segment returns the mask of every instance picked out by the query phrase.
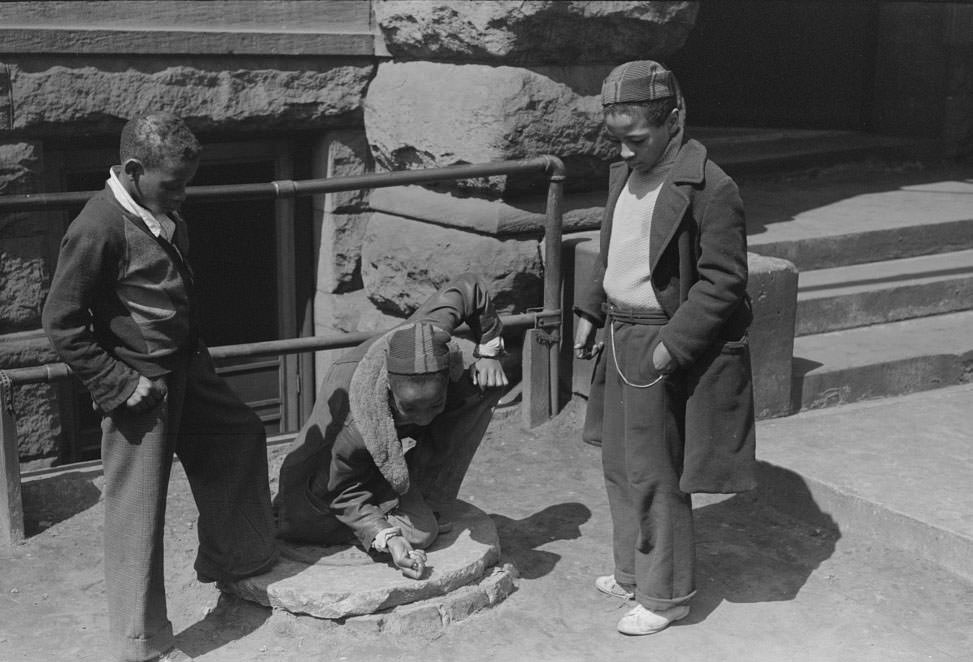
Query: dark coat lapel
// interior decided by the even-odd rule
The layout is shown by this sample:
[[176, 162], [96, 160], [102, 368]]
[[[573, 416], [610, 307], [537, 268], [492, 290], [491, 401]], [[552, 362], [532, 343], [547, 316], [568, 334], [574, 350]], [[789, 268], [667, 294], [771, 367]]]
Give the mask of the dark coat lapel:
[[602, 224], [601, 239], [601, 251], [602, 259], [607, 263], [610, 236], [611, 234], [614, 209], [621, 192], [628, 180], [630, 170], [625, 162], [621, 161], [612, 164], [610, 168], [608, 200], [604, 213]]
[[660, 191], [653, 213], [650, 234], [650, 269], [654, 271], [662, 254], [677, 232], [690, 202], [689, 192], [690, 186], [703, 182], [706, 153], [705, 147], [694, 140], [689, 140], [681, 148], [670, 172]]

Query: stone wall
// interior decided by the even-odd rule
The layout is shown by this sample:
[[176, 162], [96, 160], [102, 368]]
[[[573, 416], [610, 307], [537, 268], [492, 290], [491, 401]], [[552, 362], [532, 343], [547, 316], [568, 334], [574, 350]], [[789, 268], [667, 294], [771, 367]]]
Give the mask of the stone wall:
[[[664, 58], [682, 45], [694, 22], [697, 2], [480, 2], [476, 3], [383, 1], [374, 3], [376, 22], [392, 59], [380, 62], [364, 100], [364, 124], [371, 156], [378, 171], [452, 166], [554, 154], [563, 159], [569, 170], [569, 191], [578, 192], [603, 187], [612, 150], [602, 137], [598, 94], [603, 76], [622, 60], [645, 57]], [[541, 234], [546, 175], [501, 176], [445, 183], [427, 187], [400, 187], [373, 192], [369, 202], [376, 213], [369, 218], [361, 258], [361, 284], [364, 292], [344, 295], [366, 299], [376, 311], [315, 318], [319, 332], [393, 321], [411, 313], [427, 295], [459, 272], [478, 271], [486, 278], [501, 312], [517, 313], [542, 304], [543, 287]], [[569, 201], [570, 217], [581, 228], [597, 222], [591, 199]], [[319, 288], [316, 310], [341, 308], [334, 295]]]
[[[569, 167], [570, 184], [566, 220], [570, 230], [597, 224], [598, 195], [587, 199], [584, 192], [602, 188], [611, 150], [601, 137], [598, 97], [601, 78], [619, 61], [645, 57], [664, 59], [680, 47], [694, 25], [697, 2], [594, 2], [534, 1], [458, 2], [372, 0], [369, 11], [363, 3], [259, 3], [260, 16], [229, 18], [206, 3], [193, 3], [191, 15], [182, 14], [182, 3], [152, 2], [140, 16], [121, 17], [101, 11], [101, 3], [3, 3], [0, 14], [0, 195], [57, 189], [56, 171], [45, 169], [45, 154], [55, 154], [66, 142], [113, 148], [125, 119], [144, 110], [164, 108], [184, 117], [204, 141], [241, 141], [300, 135], [309, 142], [312, 178], [522, 158], [547, 153], [559, 155]], [[541, 234], [545, 177], [537, 175], [382, 190], [373, 208], [368, 191], [320, 195], [314, 198], [315, 245], [314, 330], [318, 333], [386, 328], [413, 311], [422, 299], [457, 273], [474, 270], [484, 275], [502, 312], [516, 313], [541, 304], [544, 267]], [[8, 214], [0, 218], [0, 369], [53, 360], [38, 324], [64, 222], [44, 214]], [[22, 459], [55, 456], [61, 424], [53, 386], [19, 390], [17, 412]], [[330, 352], [319, 352], [316, 365], [319, 377], [332, 361]]]

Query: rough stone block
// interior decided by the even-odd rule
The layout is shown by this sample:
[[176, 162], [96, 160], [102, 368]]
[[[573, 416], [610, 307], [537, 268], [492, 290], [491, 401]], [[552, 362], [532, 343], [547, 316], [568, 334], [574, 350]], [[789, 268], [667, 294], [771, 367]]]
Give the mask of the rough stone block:
[[[463, 65], [426, 62], [381, 63], [375, 78], [370, 85], [364, 107], [364, 120], [375, 163], [388, 170], [414, 169], [518, 159], [549, 153], [563, 158], [569, 171], [568, 181], [573, 187], [607, 180], [607, 164], [615, 158], [616, 148], [604, 138], [599, 90], [592, 84], [580, 90], [558, 78], [553, 72], [505, 66]], [[456, 188], [487, 196], [514, 195], [536, 189], [544, 174], [533, 176], [497, 176], [442, 184], [440, 188]], [[590, 80], [601, 79], [611, 68], [603, 65]]]
[[[427, 551], [429, 573], [421, 580], [407, 579], [386, 563], [377, 562], [359, 548], [344, 546], [328, 547], [285, 545], [283, 549], [284, 559], [268, 573], [229, 584], [227, 588], [240, 597], [294, 613], [307, 614], [320, 618], [337, 619], [368, 614], [446, 594], [479, 580], [499, 560], [499, 541], [494, 523], [486, 514], [469, 504], [457, 501], [444, 513], [454, 524], [452, 531], [441, 535]], [[413, 617], [421, 621], [430, 615], [425, 611], [417, 611]]]
[[44, 60], [20, 61], [14, 57], [5, 60], [11, 73], [12, 95], [16, 100], [13, 130], [39, 130], [76, 133], [79, 127], [116, 135], [123, 119], [161, 107], [187, 119], [195, 130], [229, 129], [294, 130], [301, 128], [318, 128], [336, 120], [344, 121], [359, 109], [362, 95], [374, 70], [370, 60], [363, 58], [323, 63], [321, 59], [299, 58], [277, 61], [277, 67], [241, 68], [240, 58], [182, 58], [130, 60], [122, 67], [96, 58], [73, 58], [69, 66]]
[[430, 60], [499, 60], [537, 63], [548, 62], [563, 65], [585, 61], [616, 62], [637, 58], [665, 59], [681, 47], [695, 23], [699, 2], [587, 2], [552, 0], [481, 2], [462, 3], [420, 0], [384, 0], [373, 4], [376, 18], [390, 53], [395, 57]]
[[16, 195], [30, 193], [36, 190], [38, 174], [43, 171], [42, 147], [38, 143], [26, 142], [13, 142], [11, 143], [0, 143], [0, 194], [9, 195]]
[[[751, 351], [756, 415], [759, 419], [791, 414], [791, 369], [793, 353], [798, 273], [793, 264], [785, 260], [748, 253], [749, 273], [748, 291], [753, 301], [754, 321], [751, 327]], [[571, 297], [566, 293], [567, 306], [573, 305], [574, 299], [587, 284], [598, 253], [598, 232], [588, 232], [566, 237], [565, 266], [574, 293]], [[573, 393], [588, 397], [593, 362], [574, 358], [572, 354], [564, 353], [561, 360], [570, 366], [572, 378], [571, 385]], [[565, 325], [565, 337], [573, 337], [573, 326]]]
[[486, 282], [498, 311], [506, 313], [524, 312], [527, 308], [541, 305], [543, 293], [543, 265], [538, 241], [533, 238], [504, 240], [436, 226], [382, 213], [375, 213], [370, 220], [362, 251], [362, 279], [369, 299], [382, 311], [404, 317], [410, 314], [430, 296], [456, 276], [468, 272], [480, 273]]
[[[14, 386], [14, 413], [16, 417], [18, 454], [22, 460], [53, 456], [57, 454], [61, 430], [60, 411], [57, 399], [57, 386], [51, 383]], [[26, 367], [58, 361], [46, 337], [40, 330], [2, 335], [0, 339], [0, 368]]]

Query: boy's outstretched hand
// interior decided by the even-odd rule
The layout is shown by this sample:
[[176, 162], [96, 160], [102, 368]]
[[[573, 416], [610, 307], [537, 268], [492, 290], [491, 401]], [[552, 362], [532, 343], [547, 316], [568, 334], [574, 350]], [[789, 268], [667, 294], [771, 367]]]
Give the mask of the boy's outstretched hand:
[[410, 543], [402, 536], [396, 536], [388, 539], [388, 549], [392, 556], [394, 564], [400, 569], [404, 576], [415, 579], [420, 579], [425, 571], [427, 558], [424, 550], [417, 550], [413, 549]]

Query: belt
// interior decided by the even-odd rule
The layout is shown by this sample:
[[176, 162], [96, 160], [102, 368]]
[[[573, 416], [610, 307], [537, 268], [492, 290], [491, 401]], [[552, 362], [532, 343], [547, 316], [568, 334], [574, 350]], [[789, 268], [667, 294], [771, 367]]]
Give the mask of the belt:
[[627, 323], [643, 325], [663, 325], [667, 323], [669, 319], [665, 312], [660, 309], [656, 310], [642, 310], [621, 306], [611, 302], [603, 303], [603, 310], [612, 320]]

